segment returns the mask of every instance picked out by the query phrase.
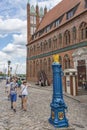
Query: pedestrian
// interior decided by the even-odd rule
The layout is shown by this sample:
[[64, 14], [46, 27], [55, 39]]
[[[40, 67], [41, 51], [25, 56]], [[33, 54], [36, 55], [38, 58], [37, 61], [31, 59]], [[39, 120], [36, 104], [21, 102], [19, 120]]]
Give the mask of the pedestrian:
[[21, 79], [19, 77], [17, 82], [18, 84], [18, 88], [20, 88], [22, 83]]
[[85, 83], [85, 78], [83, 78], [82, 83], [82, 88], [85, 88], [86, 82]]
[[21, 95], [21, 101], [22, 109], [25, 111], [27, 111], [27, 106], [28, 94], [28, 87], [32, 85], [30, 84], [29, 84], [24, 80], [21, 86], [21, 93], [22, 97]]
[[10, 98], [10, 93], [9, 95], [10, 89], [10, 80], [8, 79], [6, 81], [5, 92], [7, 95], [9, 101]]
[[17, 88], [18, 86], [15, 79], [12, 79], [11, 83], [10, 84], [10, 92], [11, 104], [11, 110], [12, 108], [15, 113], [16, 111], [16, 107], [17, 95]]

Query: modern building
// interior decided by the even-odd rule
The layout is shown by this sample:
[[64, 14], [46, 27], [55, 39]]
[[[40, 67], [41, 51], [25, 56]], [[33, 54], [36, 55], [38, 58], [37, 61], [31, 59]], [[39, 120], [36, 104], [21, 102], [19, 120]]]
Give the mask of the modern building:
[[[71, 78], [69, 80], [76, 83], [75, 88], [77, 92], [78, 90], [82, 84], [83, 79], [87, 80], [87, 0], [63, 0], [53, 8], [47, 12], [47, 8], [45, 6], [44, 12], [42, 8], [39, 9], [38, 5], [36, 5], [36, 8], [28, 3], [27, 6], [27, 62], [27, 80], [32, 81], [38, 81], [41, 77], [45, 79], [48, 83], [52, 83], [52, 69], [51, 67], [53, 60], [52, 56], [55, 54], [59, 54], [60, 56], [60, 62], [65, 75], [63, 79], [63, 85], [66, 92], [66, 75], [75, 75], [76, 77], [75, 79]], [[71, 94], [73, 90], [71, 88]], [[69, 83], [68, 81], [68, 85], [69, 87]]]

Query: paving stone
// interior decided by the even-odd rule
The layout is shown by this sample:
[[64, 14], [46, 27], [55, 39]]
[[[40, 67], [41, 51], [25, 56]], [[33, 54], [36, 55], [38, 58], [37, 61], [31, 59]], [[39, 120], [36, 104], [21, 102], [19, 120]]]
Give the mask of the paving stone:
[[[20, 98], [18, 98], [17, 103], [17, 111], [15, 114], [12, 109], [11, 111], [10, 105], [10, 101], [8, 101], [7, 96], [5, 92], [5, 81], [3, 81], [0, 85], [0, 130], [65, 130], [64, 128], [56, 128], [50, 124], [49, 124], [48, 120], [50, 116], [51, 108], [50, 109], [50, 104], [52, 100], [52, 88], [51, 86], [47, 87], [38, 87], [33, 84], [31, 85], [34, 86], [29, 88], [28, 104], [28, 108], [26, 112], [24, 112], [21, 108], [21, 102]], [[69, 98], [68, 96], [64, 96], [65, 103], [68, 105], [68, 112], [66, 112], [66, 117], [68, 118], [71, 129], [70, 127], [66, 129], [67, 130], [74, 130], [75, 127], [75, 130], [87, 130], [87, 104], [81, 102], [81, 103], [76, 100], [72, 99], [74, 98]]]

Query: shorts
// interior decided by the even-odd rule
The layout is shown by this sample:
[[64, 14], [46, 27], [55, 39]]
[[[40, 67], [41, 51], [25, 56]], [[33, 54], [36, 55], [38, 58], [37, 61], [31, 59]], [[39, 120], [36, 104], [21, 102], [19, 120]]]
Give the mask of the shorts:
[[27, 95], [22, 95], [22, 99], [23, 98], [27, 97]]
[[10, 94], [11, 102], [16, 102], [17, 100], [17, 94]]

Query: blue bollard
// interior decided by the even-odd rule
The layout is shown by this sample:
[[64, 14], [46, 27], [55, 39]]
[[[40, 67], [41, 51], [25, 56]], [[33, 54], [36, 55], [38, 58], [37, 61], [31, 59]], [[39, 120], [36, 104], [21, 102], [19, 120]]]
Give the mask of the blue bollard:
[[69, 126], [68, 121], [65, 114], [65, 109], [67, 109], [67, 107], [65, 103], [63, 98], [62, 85], [62, 74], [63, 74], [62, 70], [61, 65], [58, 60], [59, 56], [60, 55], [54, 55], [54, 61], [52, 65], [53, 75], [53, 90], [52, 103], [50, 104], [51, 110], [51, 114], [49, 120], [50, 124], [54, 125], [53, 126], [58, 128], [63, 127], [67, 127]]

